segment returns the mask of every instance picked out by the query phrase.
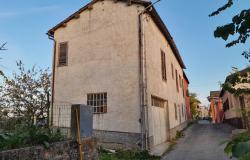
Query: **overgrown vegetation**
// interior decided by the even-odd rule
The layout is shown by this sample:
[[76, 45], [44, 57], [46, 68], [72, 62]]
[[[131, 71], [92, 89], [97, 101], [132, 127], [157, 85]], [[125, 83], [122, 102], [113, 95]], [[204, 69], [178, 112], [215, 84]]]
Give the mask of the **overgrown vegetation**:
[[148, 151], [142, 151], [144, 152], [139, 151], [129, 150], [122, 151], [118, 151], [114, 153], [108, 151], [103, 149], [100, 149], [100, 160], [160, 160], [160, 157], [156, 156], [153, 156], [148, 153]]
[[197, 95], [196, 93], [190, 93], [189, 98], [190, 96], [190, 106], [192, 117], [193, 120], [198, 119], [199, 114], [198, 107], [198, 106], [201, 102], [198, 100]]
[[13, 131], [11, 132], [6, 132], [0, 133], [0, 150], [14, 149], [17, 148], [30, 146], [39, 145], [43, 145], [48, 148], [50, 143], [64, 140], [66, 138], [61, 134], [62, 133], [58, 130], [54, 132], [51, 130], [47, 128], [42, 128], [34, 125], [28, 124], [30, 125], [24, 124], [20, 124], [22, 125], [17, 125]]
[[180, 132], [179, 129], [176, 133], [176, 137], [174, 138], [178, 139], [181, 138], [185, 136], [184, 131], [181, 130]]
[[239, 160], [249, 160], [250, 158], [250, 133], [248, 132], [243, 133], [239, 134], [232, 138], [232, 140], [228, 141], [228, 142], [224, 150], [225, 153], [231, 157], [239, 158]]
[[[48, 128], [48, 119], [50, 102], [51, 90], [51, 74], [48, 69], [37, 69], [34, 65], [31, 69], [26, 69], [21, 61], [17, 61], [17, 71], [13, 73], [11, 77], [7, 77], [4, 73], [0, 71], [0, 76], [1, 80], [0, 87], [0, 150], [14, 149], [17, 148], [38, 145], [43, 145], [48, 148], [50, 143], [64, 140], [65, 138], [58, 129], [56, 132]], [[0, 46], [0, 50], [5, 50], [4, 45]]]
[[238, 87], [238, 85], [245, 84], [249, 84], [250, 82], [250, 67], [248, 67], [242, 71], [239, 71], [237, 68], [233, 69], [233, 73], [229, 76], [227, 78], [225, 82], [221, 85], [223, 89], [224, 90], [228, 91], [233, 94], [237, 96], [238, 96], [243, 93], [250, 93], [250, 89], [246, 87], [245, 88], [241, 87]]
[[25, 69], [24, 65], [20, 60], [17, 64], [18, 71], [13, 73], [12, 77], [10, 78], [2, 74], [3, 83], [0, 84], [0, 119], [7, 119], [12, 117], [19, 118], [24, 118], [31, 123], [34, 123], [35, 120], [39, 120], [41, 121], [47, 119], [48, 117], [50, 103], [51, 89], [51, 74], [48, 69], [37, 69], [35, 66], [30, 69]]

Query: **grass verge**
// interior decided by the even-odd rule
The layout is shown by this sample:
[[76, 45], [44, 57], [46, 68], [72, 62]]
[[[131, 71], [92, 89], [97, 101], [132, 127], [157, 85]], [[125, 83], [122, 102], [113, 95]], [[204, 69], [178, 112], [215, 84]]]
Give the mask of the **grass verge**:
[[148, 151], [137, 151], [131, 150], [117, 151], [114, 153], [108, 151], [103, 149], [100, 149], [99, 152], [99, 156], [100, 160], [160, 160], [161, 157], [157, 156], [153, 156], [148, 153]]

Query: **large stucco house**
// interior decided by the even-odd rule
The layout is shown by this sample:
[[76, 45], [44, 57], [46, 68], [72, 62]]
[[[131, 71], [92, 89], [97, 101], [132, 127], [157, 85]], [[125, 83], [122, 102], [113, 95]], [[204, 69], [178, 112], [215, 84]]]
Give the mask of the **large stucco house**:
[[[241, 82], [235, 85], [235, 89], [240, 89], [240, 93], [236, 94], [227, 90], [223, 89], [220, 94], [221, 99], [222, 97], [223, 103], [223, 108], [225, 112], [224, 121], [232, 125], [237, 128], [250, 128], [249, 125], [250, 124], [248, 118], [250, 115], [248, 111], [250, 111], [250, 83], [248, 82]], [[250, 66], [246, 68], [237, 72], [226, 77], [225, 83], [229, 82], [238, 75], [239, 76], [243, 75], [247, 77], [250, 77]]]
[[[92, 1], [48, 31], [49, 38], [54, 40], [53, 86], [53, 111], [52, 115], [59, 112], [55, 108], [61, 105], [65, 108], [64, 103], [77, 104], [85, 104], [93, 106], [94, 116], [94, 133], [100, 142], [107, 144], [114, 144], [129, 147], [137, 146], [146, 149], [153, 149], [155, 146], [163, 144], [175, 136], [176, 131], [183, 129], [186, 125], [186, 119], [185, 97], [183, 87], [183, 70], [185, 66], [173, 39], [155, 9], [149, 1], [137, 0], [92, 0]], [[54, 118], [52, 124], [66, 127], [70, 127], [68, 120], [62, 119]], [[59, 121], [65, 121], [64, 125]]]

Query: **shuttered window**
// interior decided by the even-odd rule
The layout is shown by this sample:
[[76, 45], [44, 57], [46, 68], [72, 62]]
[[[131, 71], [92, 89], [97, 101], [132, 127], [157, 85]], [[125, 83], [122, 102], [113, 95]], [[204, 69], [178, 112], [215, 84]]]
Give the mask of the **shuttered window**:
[[174, 79], [174, 68], [173, 63], [171, 63], [171, 67], [172, 75], [172, 79]]
[[184, 111], [184, 105], [182, 103], [182, 117], [184, 117], [184, 113], [185, 109]]
[[59, 46], [59, 56], [58, 65], [61, 66], [66, 66], [67, 65], [68, 51], [68, 43], [66, 42], [62, 42], [64, 43], [60, 43]]
[[167, 81], [166, 68], [166, 61], [165, 57], [166, 59], [165, 54], [162, 50], [161, 52], [161, 61], [162, 75], [162, 79], [165, 81]]
[[179, 76], [179, 84], [181, 89], [182, 87], [182, 81], [181, 83], [182, 80], [180, 74]]
[[177, 69], [176, 71], [175, 69], [176, 79], [176, 87], [178, 93], [179, 91], [178, 78], [178, 76]]

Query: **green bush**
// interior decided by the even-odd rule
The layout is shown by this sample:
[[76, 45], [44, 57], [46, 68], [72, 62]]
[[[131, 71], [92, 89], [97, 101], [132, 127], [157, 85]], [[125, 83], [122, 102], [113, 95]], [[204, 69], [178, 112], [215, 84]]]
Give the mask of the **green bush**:
[[0, 136], [0, 150], [12, 149], [17, 148], [29, 146], [38, 145], [44, 145], [45, 147], [49, 147], [49, 143], [60, 141], [64, 140], [65, 138], [60, 132], [59, 130], [55, 132], [53, 132], [49, 129], [45, 128], [40, 128], [34, 125], [18, 125], [12, 133], [1, 133]]
[[176, 134], [176, 139], [177, 139], [181, 138], [185, 136], [183, 131], [177, 131]]
[[225, 153], [230, 156], [238, 158], [241, 160], [245, 160], [248, 159], [244, 157], [250, 157], [250, 133], [248, 132], [244, 133], [243, 133], [236, 135], [238, 136], [233, 137], [227, 144], [224, 150]]
[[117, 153], [112, 153], [105, 150], [102, 150], [101, 148], [100, 153], [100, 160], [160, 160], [160, 157], [156, 156], [153, 156], [148, 153], [148, 151], [134, 151], [130, 150], [120, 151], [115, 152]]
[[250, 160], [250, 152], [246, 154], [239, 158], [239, 160]]

